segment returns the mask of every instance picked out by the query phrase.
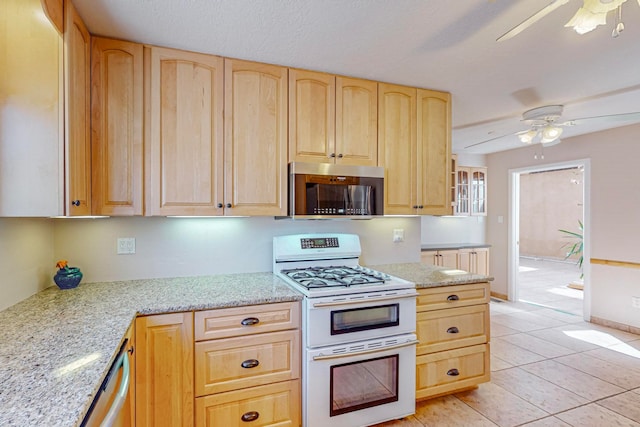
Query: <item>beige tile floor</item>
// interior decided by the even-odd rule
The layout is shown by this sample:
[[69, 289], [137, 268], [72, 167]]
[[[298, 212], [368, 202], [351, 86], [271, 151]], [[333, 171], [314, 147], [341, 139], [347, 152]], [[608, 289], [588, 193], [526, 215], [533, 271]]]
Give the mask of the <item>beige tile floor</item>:
[[580, 316], [571, 313], [569, 304], [553, 309], [542, 305], [519, 302], [501, 302], [491, 301], [491, 382], [482, 384], [476, 389], [426, 401], [418, 402], [415, 415], [403, 419], [380, 424], [375, 427], [470, 426], [568, 426], [583, 427], [640, 426], [640, 336], [585, 322]]

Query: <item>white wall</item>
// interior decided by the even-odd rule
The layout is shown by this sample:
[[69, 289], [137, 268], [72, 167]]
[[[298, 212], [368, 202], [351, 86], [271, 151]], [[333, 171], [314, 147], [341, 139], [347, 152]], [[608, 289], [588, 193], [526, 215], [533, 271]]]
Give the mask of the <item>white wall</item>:
[[[507, 267], [509, 217], [508, 170], [534, 166], [538, 166], [581, 159], [591, 159], [590, 222], [585, 217], [585, 226], [590, 228], [590, 249], [592, 258], [640, 263], [640, 253], [637, 249], [640, 238], [640, 180], [637, 175], [638, 161], [640, 157], [640, 124], [566, 139], [561, 144], [544, 149], [545, 160], [534, 160], [534, 151], [540, 151], [539, 145], [492, 154], [487, 157], [489, 202], [489, 215], [487, 219], [487, 242], [492, 245], [491, 254], [491, 271], [496, 280], [492, 284], [492, 290], [507, 295]], [[640, 310], [631, 307], [631, 296], [640, 296], [640, 284], [637, 277], [624, 268], [594, 266], [590, 284], [592, 295], [591, 315], [640, 328]], [[498, 216], [504, 216], [504, 223], [497, 222]]]
[[[80, 267], [87, 282], [230, 273], [272, 271], [272, 237], [276, 235], [315, 232], [342, 232], [355, 233], [360, 236], [363, 253], [360, 262], [368, 264], [403, 262], [418, 262], [420, 249], [420, 219], [416, 217], [393, 217], [368, 220], [334, 220], [320, 221], [298, 220], [276, 220], [271, 217], [231, 218], [185, 218], [137, 217], [131, 218], [87, 219], [55, 219], [55, 257], [69, 260], [70, 265]], [[136, 237], [136, 255], [116, 255], [116, 241], [118, 237]], [[400, 228], [405, 229], [405, 241], [401, 243], [392, 243], [393, 229]]]
[[455, 244], [478, 243], [485, 243], [486, 237], [486, 218], [482, 216], [476, 217], [452, 217], [422, 216], [421, 239], [421, 244]]
[[54, 257], [54, 230], [53, 221], [48, 219], [34, 219], [0, 218], [0, 311], [54, 284], [52, 278], [56, 271]]

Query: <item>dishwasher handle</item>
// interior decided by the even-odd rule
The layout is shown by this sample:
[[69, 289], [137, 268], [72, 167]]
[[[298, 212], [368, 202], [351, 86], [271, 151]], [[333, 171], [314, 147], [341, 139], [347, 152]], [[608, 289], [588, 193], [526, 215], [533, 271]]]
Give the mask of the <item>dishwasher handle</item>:
[[123, 370], [122, 381], [110, 408], [100, 425], [100, 427], [112, 427], [126, 399], [130, 383], [130, 368], [128, 355], [129, 351], [123, 351], [115, 364], [115, 370], [122, 368]]

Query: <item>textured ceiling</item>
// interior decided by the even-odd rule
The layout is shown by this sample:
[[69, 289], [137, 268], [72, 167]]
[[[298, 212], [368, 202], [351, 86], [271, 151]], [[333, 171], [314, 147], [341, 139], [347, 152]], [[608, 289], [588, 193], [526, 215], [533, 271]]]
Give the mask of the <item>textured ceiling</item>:
[[[512, 135], [466, 149], [481, 141], [527, 129], [520, 119], [524, 110], [550, 104], [565, 104], [562, 120], [640, 111], [640, 6], [636, 0], [627, 1], [623, 7], [624, 32], [617, 38], [611, 38], [613, 16], [609, 16], [608, 25], [581, 36], [564, 26], [583, 2], [572, 0], [512, 39], [497, 43], [495, 39], [550, 2], [536, 0], [157, 0], [73, 0], [90, 31], [95, 34], [152, 44], [414, 86], [450, 91], [453, 98], [453, 152], [484, 153], [520, 147], [519, 139]], [[566, 128], [564, 137], [630, 124], [634, 121], [602, 121]]]

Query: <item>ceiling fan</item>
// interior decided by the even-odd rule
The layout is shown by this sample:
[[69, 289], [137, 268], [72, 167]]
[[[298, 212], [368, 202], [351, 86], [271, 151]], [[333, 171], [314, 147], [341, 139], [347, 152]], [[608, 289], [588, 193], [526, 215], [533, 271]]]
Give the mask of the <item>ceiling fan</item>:
[[517, 136], [522, 143], [527, 144], [540, 143], [544, 146], [550, 146], [558, 144], [564, 128], [587, 123], [608, 122], [617, 121], [636, 120], [640, 119], [640, 112], [623, 113], [599, 116], [579, 118], [559, 122], [563, 112], [563, 105], [549, 105], [528, 110], [523, 113], [521, 121], [526, 122], [530, 128], [513, 133], [504, 134], [466, 146], [465, 149], [473, 147], [509, 136]]
[[[621, 15], [621, 6], [628, 0], [583, 0], [582, 6], [565, 26], [574, 28], [577, 33], [583, 34], [593, 30], [599, 25], [606, 25], [606, 17], [608, 13], [617, 9], [616, 20], [616, 24], [612, 33], [612, 37], [617, 37], [624, 30], [624, 26]], [[495, 41], [503, 41], [512, 38], [558, 8], [568, 3], [571, 0], [552, 0], [549, 4], [528, 18], [499, 37]], [[640, 0], [638, 2], [640, 6]]]

